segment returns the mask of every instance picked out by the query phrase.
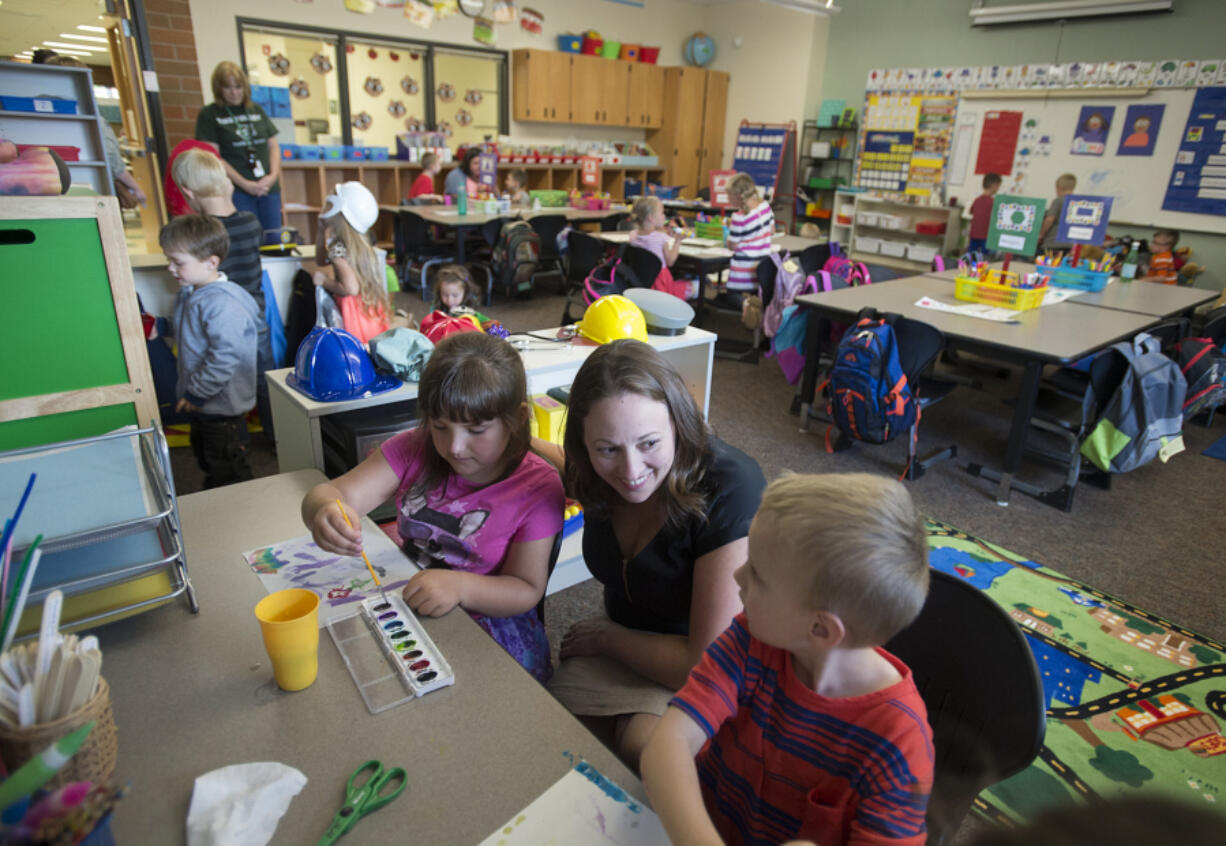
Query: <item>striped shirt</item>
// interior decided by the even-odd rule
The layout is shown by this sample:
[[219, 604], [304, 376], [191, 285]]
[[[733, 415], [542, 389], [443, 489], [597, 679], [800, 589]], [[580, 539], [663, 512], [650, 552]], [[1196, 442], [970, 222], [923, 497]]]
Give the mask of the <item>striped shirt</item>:
[[747, 290], [757, 288], [757, 266], [760, 260], [768, 256], [771, 251], [771, 240], [774, 230], [774, 216], [769, 203], [761, 200], [756, 207], [746, 212], [733, 212], [730, 217], [729, 228], [729, 241], [734, 253], [730, 261], [728, 280], [728, 288], [734, 290]]
[[921, 846], [926, 838], [925, 813], [932, 784], [934, 755], [925, 707], [907, 666], [883, 649], [875, 650], [903, 676], [899, 682], [876, 692], [848, 698], [826, 698], [805, 687], [792, 671], [792, 655], [752, 638], [742, 612], [711, 646], [671, 703], [692, 718], [711, 739], [695, 759], [705, 805], [726, 843], [774, 844], [793, 839], [809, 839], [821, 844], [882, 843]]
[[1146, 276], [1151, 277], [1151, 281], [1159, 281], [1167, 285], [1176, 285], [1178, 280], [1178, 274], [1175, 268], [1173, 253], [1169, 250], [1151, 255]]
[[217, 218], [224, 226], [230, 239], [229, 252], [219, 268], [227, 277], [249, 293], [254, 298], [262, 316], [264, 312], [264, 298], [262, 286], [262, 268], [259, 249], [263, 235], [263, 229], [256, 214], [245, 211], [237, 211], [232, 215]]

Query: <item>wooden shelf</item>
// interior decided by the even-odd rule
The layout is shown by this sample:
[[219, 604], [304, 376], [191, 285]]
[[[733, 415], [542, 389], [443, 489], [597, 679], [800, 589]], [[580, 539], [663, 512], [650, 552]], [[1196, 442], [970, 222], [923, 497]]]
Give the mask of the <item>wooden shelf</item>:
[[899, 240], [913, 238], [922, 238], [944, 240], [946, 233], [921, 233], [911, 230], [892, 229], [887, 227], [873, 226], [856, 223], [857, 228], [872, 231], [876, 238], [878, 234], [883, 236], [887, 235], [900, 236], [902, 238], [889, 238], [884, 240]]
[[99, 120], [97, 115], [65, 114], [18, 110], [0, 110], [0, 118], [36, 118], [42, 120], [93, 121]]

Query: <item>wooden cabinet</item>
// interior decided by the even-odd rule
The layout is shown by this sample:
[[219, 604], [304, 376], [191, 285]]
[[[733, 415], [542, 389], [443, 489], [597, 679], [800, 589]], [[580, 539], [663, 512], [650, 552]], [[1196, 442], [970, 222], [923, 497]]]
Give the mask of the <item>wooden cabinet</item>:
[[513, 97], [513, 117], [517, 120], [564, 123], [581, 122], [571, 112], [572, 82], [572, 55], [558, 51], [530, 50], [525, 49], [512, 51]]
[[626, 63], [629, 80], [628, 85], [628, 105], [625, 126], [645, 128], [659, 128], [662, 122], [664, 99], [665, 69], [657, 65], [642, 63]]
[[583, 55], [574, 55], [571, 60], [570, 101], [571, 122], [604, 126], [624, 126], [626, 117], [628, 89], [624, 62]]
[[661, 165], [667, 167], [667, 184], [682, 186], [682, 195], [694, 197], [699, 189], [708, 186], [708, 172], [722, 166], [724, 129], [729, 78], [727, 73], [684, 67], [664, 68], [663, 111], [659, 129], [648, 133], [647, 140], [659, 156]]

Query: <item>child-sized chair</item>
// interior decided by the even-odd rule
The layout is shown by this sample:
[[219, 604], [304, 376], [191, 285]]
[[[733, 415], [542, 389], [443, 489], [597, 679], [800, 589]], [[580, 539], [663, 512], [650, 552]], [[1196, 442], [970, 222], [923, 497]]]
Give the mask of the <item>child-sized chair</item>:
[[414, 264], [418, 264], [419, 284], [423, 300], [427, 300], [427, 276], [430, 266], [444, 264], [453, 259], [455, 253], [453, 245], [436, 243], [431, 235], [430, 226], [425, 219], [415, 212], [397, 211], [394, 238], [394, 248], [401, 289], [407, 288]]
[[605, 253], [604, 242], [590, 235], [573, 229], [568, 236], [568, 252], [566, 282], [566, 301], [560, 325], [567, 326], [579, 319], [571, 314], [571, 307], [582, 302], [581, 290], [587, 277], [603, 260]]
[[544, 274], [557, 275], [565, 288], [566, 278], [561, 255], [558, 250], [558, 237], [568, 224], [566, 216], [562, 214], [543, 214], [531, 216], [528, 221], [540, 239], [539, 263], [536, 278]]

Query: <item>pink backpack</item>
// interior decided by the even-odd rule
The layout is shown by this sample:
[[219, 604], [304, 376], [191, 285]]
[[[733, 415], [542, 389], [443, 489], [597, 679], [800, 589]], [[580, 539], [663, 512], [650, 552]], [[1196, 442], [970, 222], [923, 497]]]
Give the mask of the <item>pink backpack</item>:
[[831, 256], [823, 266], [822, 270], [833, 275], [838, 275], [853, 286], [865, 284], [871, 284], [871, 277], [867, 267], [863, 262], [856, 262], [844, 256]]
[[796, 297], [804, 293], [817, 293], [820, 280], [821, 291], [829, 292], [832, 287], [831, 277], [824, 269], [813, 275], [805, 276], [801, 270], [790, 270], [785, 266], [789, 259], [786, 253], [782, 257], [773, 251], [770, 256], [776, 267], [776, 279], [773, 297], [764, 310], [763, 319], [763, 333], [768, 337], [774, 337], [781, 323], [785, 309], [792, 305]]

